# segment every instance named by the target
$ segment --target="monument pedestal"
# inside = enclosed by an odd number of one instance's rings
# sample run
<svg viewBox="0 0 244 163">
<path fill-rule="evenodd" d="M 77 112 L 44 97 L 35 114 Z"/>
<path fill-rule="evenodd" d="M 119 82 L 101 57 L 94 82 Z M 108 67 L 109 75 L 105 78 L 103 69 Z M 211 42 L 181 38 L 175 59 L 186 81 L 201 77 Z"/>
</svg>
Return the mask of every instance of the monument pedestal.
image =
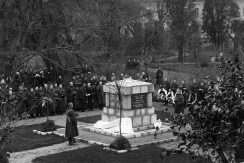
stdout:
<svg viewBox="0 0 244 163">
<path fill-rule="evenodd" d="M 145 108 L 133 110 L 121 110 L 122 118 L 131 118 L 132 120 L 132 122 L 133 128 L 145 126 L 149 126 L 154 124 L 155 123 L 157 119 L 157 114 L 156 116 L 155 111 L 154 107 L 150 107 L 152 108 Z M 104 107 L 103 110 L 102 117 L 102 121 L 109 122 L 113 121 L 120 118 L 120 110 L 111 108 Z"/>
<path fill-rule="evenodd" d="M 140 127 L 153 125 L 156 121 L 157 120 L 157 116 L 155 113 L 155 109 L 152 105 L 152 94 L 154 91 L 154 85 L 151 83 L 144 82 L 130 79 L 125 79 L 127 80 L 119 81 L 122 93 L 122 99 L 123 109 L 121 110 L 122 118 L 131 118 L 132 120 L 132 124 L 133 128 L 137 128 Z M 114 82 L 110 83 L 108 83 L 102 87 L 105 93 L 105 106 L 107 106 L 103 108 L 102 119 L 102 121 L 109 122 L 111 122 L 119 118 L 120 118 L 120 114 L 119 103 L 118 95 L 116 93 L 116 89 L 117 89 Z"/>
</svg>

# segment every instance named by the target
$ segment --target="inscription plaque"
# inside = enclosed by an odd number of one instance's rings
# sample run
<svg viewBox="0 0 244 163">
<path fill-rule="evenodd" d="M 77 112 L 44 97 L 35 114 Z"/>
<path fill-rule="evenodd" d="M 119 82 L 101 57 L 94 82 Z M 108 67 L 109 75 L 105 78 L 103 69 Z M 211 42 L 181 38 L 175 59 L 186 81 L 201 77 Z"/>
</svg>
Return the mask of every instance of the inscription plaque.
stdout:
<svg viewBox="0 0 244 163">
<path fill-rule="evenodd" d="M 146 108 L 147 106 L 147 95 L 146 93 L 144 94 L 133 94 L 131 97 L 132 109 L 137 109 Z"/>
</svg>

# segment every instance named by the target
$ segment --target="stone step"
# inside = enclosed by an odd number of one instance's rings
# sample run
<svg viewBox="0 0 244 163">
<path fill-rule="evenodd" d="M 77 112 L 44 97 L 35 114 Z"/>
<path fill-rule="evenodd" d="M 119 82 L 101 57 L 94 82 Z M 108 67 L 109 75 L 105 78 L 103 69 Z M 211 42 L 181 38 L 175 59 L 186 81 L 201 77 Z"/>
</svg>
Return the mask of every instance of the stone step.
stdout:
<svg viewBox="0 0 244 163">
<path fill-rule="evenodd" d="M 160 128 L 160 130 L 156 131 L 156 130 L 152 128 L 153 129 L 148 129 L 148 128 L 144 130 L 137 131 L 133 134 L 123 134 L 123 136 L 129 139 L 131 138 L 144 137 L 142 136 L 154 135 L 155 133 L 159 134 L 168 132 L 172 132 L 171 131 L 170 127 L 165 125 Z M 88 127 L 84 127 L 83 130 L 91 132 L 94 132 L 100 134 L 114 137 L 118 137 L 120 136 L 119 133 L 113 133 L 105 130 L 94 128 L 96 127 L 90 126 L 86 126 Z"/>
</svg>

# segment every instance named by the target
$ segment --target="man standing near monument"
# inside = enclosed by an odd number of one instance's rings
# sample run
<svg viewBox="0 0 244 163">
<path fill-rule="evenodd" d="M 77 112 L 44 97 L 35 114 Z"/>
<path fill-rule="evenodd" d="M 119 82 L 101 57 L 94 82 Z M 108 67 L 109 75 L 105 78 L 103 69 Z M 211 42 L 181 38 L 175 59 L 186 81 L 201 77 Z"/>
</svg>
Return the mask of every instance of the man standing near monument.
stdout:
<svg viewBox="0 0 244 163">
<path fill-rule="evenodd" d="M 158 85 L 158 86 L 163 84 L 163 70 L 162 72 L 161 68 L 160 66 L 156 73 L 156 85 Z"/>
<path fill-rule="evenodd" d="M 69 145 L 74 145 L 76 142 L 74 138 L 75 137 L 79 135 L 77 126 L 77 122 L 76 117 L 78 117 L 78 114 L 74 112 L 73 107 L 73 103 L 71 102 L 67 104 L 69 105 L 68 106 L 66 112 L 67 117 L 66 120 L 66 124 L 65 137 L 67 137 L 69 142 Z"/>
</svg>

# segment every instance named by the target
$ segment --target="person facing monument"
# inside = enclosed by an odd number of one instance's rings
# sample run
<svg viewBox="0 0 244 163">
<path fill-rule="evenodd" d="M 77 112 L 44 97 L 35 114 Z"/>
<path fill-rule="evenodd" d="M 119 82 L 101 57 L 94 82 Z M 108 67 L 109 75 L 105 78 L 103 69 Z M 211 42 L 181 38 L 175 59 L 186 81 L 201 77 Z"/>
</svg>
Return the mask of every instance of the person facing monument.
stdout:
<svg viewBox="0 0 244 163">
<path fill-rule="evenodd" d="M 77 122 L 76 117 L 78 117 L 78 115 L 73 109 L 73 103 L 71 102 L 69 102 L 68 105 L 66 112 L 67 117 L 66 118 L 66 124 L 65 137 L 67 137 L 69 142 L 69 145 L 74 145 L 76 142 L 74 138 L 75 137 L 79 135 L 78 129 L 77 126 Z"/>
</svg>

